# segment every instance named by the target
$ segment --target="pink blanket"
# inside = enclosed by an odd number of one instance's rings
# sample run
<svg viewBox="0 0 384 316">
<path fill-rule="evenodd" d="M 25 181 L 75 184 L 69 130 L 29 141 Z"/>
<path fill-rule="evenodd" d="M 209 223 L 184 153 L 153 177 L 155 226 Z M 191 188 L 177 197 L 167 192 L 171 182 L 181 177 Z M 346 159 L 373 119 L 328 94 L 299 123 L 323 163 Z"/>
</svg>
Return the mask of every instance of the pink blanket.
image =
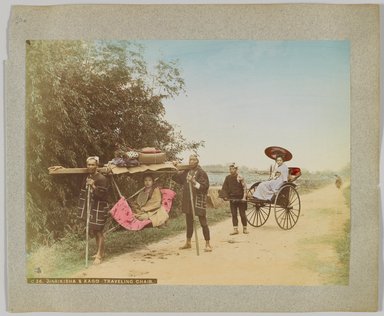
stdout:
<svg viewBox="0 0 384 316">
<path fill-rule="evenodd" d="M 132 210 L 125 198 L 121 197 L 120 199 L 113 207 L 110 211 L 111 216 L 123 227 L 128 230 L 141 230 L 152 221 L 148 220 L 141 221 L 135 218 Z M 162 204 L 165 209 L 169 213 L 171 209 L 173 200 L 176 194 L 175 192 L 169 189 L 161 189 L 162 197 Z"/>
</svg>

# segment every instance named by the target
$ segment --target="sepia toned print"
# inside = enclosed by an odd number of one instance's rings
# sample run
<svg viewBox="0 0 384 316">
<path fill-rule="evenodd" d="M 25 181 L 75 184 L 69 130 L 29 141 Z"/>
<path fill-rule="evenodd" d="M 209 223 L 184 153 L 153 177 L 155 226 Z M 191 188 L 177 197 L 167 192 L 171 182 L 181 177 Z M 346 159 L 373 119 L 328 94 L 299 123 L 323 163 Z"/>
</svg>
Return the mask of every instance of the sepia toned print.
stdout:
<svg viewBox="0 0 384 316">
<path fill-rule="evenodd" d="M 15 312 L 45 311 L 98 312 L 193 311 L 238 312 L 377 311 L 378 277 L 378 199 L 379 81 L 378 7 L 373 5 L 304 5 L 136 5 L 14 7 L 9 22 L 9 59 L 6 63 L 7 247 L 8 310 Z M 97 174 L 107 177 L 107 199 L 101 208 L 93 202 L 103 183 Z M 97 160 L 97 173 L 92 173 L 86 162 L 91 157 Z M 187 181 L 182 187 L 171 179 L 183 173 Z M 196 176 L 194 168 L 202 168 L 210 184 Z M 103 227 L 102 239 L 96 235 L 92 221 Z M 268 194 L 273 191 L 271 200 L 260 199 L 259 193 Z M 206 213 L 193 202 L 198 195 Z M 199 164 L 188 164 L 193 154 Z M 275 186 L 282 179 L 286 189 Z M 84 200 L 79 200 L 82 189 L 86 194 Z M 229 175 L 229 185 L 223 185 Z"/>
<path fill-rule="evenodd" d="M 343 41 L 92 41 L 28 41 L 26 45 L 27 93 L 27 228 L 28 282 L 56 278 L 156 279 L 158 284 L 219 285 L 349 285 L 350 227 L 350 124 L 349 41 Z M 237 178 L 224 188 L 223 184 L 231 166 L 235 166 Z M 231 195 L 231 188 L 240 182 L 239 176 L 243 181 L 241 195 Z M 176 196 L 168 201 L 168 210 L 161 206 L 167 190 Z M 239 226 L 235 204 L 245 209 Z"/>
</svg>

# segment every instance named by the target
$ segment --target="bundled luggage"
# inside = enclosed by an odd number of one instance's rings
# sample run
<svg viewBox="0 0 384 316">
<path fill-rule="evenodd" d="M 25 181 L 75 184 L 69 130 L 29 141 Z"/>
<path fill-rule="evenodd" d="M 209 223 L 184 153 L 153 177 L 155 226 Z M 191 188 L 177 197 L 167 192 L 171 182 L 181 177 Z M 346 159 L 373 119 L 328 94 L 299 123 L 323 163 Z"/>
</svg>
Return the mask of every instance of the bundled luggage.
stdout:
<svg viewBox="0 0 384 316">
<path fill-rule="evenodd" d="M 146 147 L 141 150 L 139 154 L 138 159 L 140 164 L 160 164 L 165 162 L 166 160 L 166 154 L 157 149 L 149 147 Z"/>
<path fill-rule="evenodd" d="M 129 151 L 119 150 L 115 151 L 115 158 L 110 162 L 119 167 L 131 167 L 138 166 L 141 164 L 163 164 L 166 160 L 166 154 L 160 150 L 152 147 L 146 147 L 139 150 L 134 150 L 130 149 Z"/>
</svg>

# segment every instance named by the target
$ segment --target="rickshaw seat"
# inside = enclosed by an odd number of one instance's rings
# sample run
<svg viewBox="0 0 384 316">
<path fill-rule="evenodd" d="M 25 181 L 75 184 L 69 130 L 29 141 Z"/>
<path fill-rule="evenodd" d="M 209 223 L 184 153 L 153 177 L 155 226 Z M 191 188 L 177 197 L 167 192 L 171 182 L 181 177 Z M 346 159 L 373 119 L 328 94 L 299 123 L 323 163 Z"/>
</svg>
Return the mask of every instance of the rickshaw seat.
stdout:
<svg viewBox="0 0 384 316">
<path fill-rule="evenodd" d="M 289 167 L 288 170 L 289 168 L 288 182 L 293 182 L 298 179 L 301 175 L 301 169 L 298 167 Z"/>
</svg>

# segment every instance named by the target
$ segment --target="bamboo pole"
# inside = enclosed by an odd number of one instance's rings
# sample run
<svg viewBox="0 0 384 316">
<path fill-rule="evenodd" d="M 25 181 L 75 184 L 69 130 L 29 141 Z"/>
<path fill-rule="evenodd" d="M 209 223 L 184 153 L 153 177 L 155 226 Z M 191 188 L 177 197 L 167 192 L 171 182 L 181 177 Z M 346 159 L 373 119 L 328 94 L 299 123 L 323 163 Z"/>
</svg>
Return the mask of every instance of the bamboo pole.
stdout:
<svg viewBox="0 0 384 316">
<path fill-rule="evenodd" d="M 89 244 L 89 230 L 90 212 L 90 200 L 91 186 L 89 185 L 87 185 L 87 209 L 86 228 L 86 244 L 85 263 L 85 267 L 88 267 L 88 262 Z"/>
<path fill-rule="evenodd" d="M 120 199 L 122 196 L 121 192 L 113 176 L 114 175 L 111 175 L 112 181 L 112 183 L 114 187 L 117 191 Z M 105 236 L 109 233 L 115 230 L 119 227 L 119 224 L 118 224 L 114 226 L 104 233 Z"/>
<path fill-rule="evenodd" d="M 195 216 L 194 200 L 193 197 L 192 184 L 193 183 L 189 182 L 189 187 L 191 203 L 191 207 L 193 218 L 193 222 L 195 238 L 196 248 L 197 256 L 199 256 L 199 245 L 198 240 L 196 223 Z"/>
<path fill-rule="evenodd" d="M 118 186 L 117 187 L 117 183 L 116 183 L 114 178 L 112 174 L 112 181 L 119 195 L 119 198 L 123 197 L 122 196 L 121 192 Z"/>
</svg>

